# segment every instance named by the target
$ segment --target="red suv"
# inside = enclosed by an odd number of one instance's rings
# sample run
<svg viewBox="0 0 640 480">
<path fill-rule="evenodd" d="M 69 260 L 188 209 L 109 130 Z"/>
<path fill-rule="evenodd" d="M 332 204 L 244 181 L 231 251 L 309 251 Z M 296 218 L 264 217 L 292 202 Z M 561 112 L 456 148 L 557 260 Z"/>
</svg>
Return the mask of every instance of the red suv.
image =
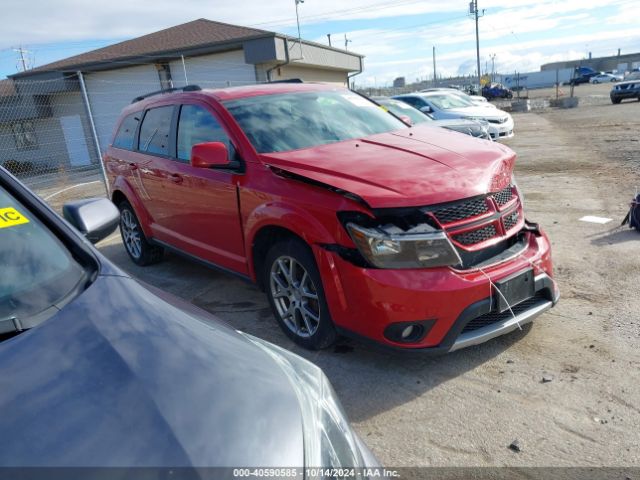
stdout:
<svg viewBox="0 0 640 480">
<path fill-rule="evenodd" d="M 555 304 L 560 294 L 552 278 L 550 243 L 538 225 L 525 221 L 520 193 L 512 176 L 515 154 L 505 146 L 427 125 L 411 127 L 363 97 L 347 89 L 318 84 L 282 83 L 204 91 L 195 86 L 139 98 L 124 110 L 104 159 L 113 200 L 121 210 L 121 231 L 128 254 L 138 266 L 160 261 L 166 248 L 254 281 L 265 291 L 279 324 L 290 338 L 308 348 L 325 348 L 340 334 L 363 337 L 389 346 L 433 352 L 446 352 L 482 342 L 520 327 Z"/>
</svg>

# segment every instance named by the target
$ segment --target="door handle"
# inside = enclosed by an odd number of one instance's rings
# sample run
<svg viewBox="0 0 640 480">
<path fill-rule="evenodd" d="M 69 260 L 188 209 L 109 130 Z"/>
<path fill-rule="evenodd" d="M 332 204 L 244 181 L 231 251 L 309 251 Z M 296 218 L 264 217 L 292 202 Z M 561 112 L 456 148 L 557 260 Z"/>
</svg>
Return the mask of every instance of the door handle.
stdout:
<svg viewBox="0 0 640 480">
<path fill-rule="evenodd" d="M 183 177 L 178 174 L 171 174 L 169 177 L 171 181 L 178 184 L 183 182 Z"/>
<path fill-rule="evenodd" d="M 138 169 L 138 165 L 135 163 L 129 163 L 128 166 L 129 166 L 131 170 L 136 170 Z"/>
</svg>

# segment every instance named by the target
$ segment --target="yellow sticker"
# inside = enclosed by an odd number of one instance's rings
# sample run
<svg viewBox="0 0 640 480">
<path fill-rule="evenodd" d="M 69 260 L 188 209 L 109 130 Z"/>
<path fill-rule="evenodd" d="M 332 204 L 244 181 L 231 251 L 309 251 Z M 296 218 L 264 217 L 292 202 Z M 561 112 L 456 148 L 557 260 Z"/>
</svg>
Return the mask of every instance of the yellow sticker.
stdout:
<svg viewBox="0 0 640 480">
<path fill-rule="evenodd" d="M 10 207 L 11 208 L 0 208 L 0 229 L 2 228 L 15 226 L 17 225 L 29 223 L 29 220 L 21 214 L 15 209 Z"/>
</svg>

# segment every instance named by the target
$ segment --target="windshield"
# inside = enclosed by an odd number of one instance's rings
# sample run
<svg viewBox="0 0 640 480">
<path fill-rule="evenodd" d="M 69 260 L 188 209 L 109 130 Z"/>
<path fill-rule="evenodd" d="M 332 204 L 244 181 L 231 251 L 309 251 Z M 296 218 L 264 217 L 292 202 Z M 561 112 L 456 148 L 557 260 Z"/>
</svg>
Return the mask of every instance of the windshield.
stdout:
<svg viewBox="0 0 640 480">
<path fill-rule="evenodd" d="M 381 99 L 376 101 L 384 107 L 397 116 L 406 116 L 410 118 L 412 124 L 416 124 L 433 121 L 430 117 L 424 114 L 415 108 L 403 102 L 391 99 Z"/>
<path fill-rule="evenodd" d="M 401 129 L 408 128 L 404 123 L 387 113 L 372 102 L 348 90 L 309 92 L 258 96 L 225 102 L 226 107 L 241 127 L 256 150 L 260 153 L 282 152 L 343 141 Z"/>
<path fill-rule="evenodd" d="M 29 317 L 43 313 L 62 300 L 74 289 L 84 277 L 84 270 L 74 259 L 66 247 L 20 202 L 0 187 L 0 263 L 2 270 L 0 277 L 0 341 L 14 334 L 12 318 L 17 318 L 25 330 L 30 326 Z M 51 313 L 55 313 L 55 307 Z"/>
<path fill-rule="evenodd" d="M 424 97 L 427 101 L 431 102 L 437 109 L 444 110 L 458 108 L 463 108 L 475 105 L 472 102 L 461 96 L 453 94 L 438 94 L 436 95 L 429 95 L 428 97 Z"/>
</svg>

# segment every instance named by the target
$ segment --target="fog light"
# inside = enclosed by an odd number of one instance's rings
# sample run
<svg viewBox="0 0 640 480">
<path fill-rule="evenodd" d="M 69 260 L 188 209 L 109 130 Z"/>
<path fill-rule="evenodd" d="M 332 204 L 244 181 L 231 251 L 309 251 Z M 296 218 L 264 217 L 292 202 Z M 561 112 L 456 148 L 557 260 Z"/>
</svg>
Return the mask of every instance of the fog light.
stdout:
<svg viewBox="0 0 640 480">
<path fill-rule="evenodd" d="M 390 341 L 405 344 L 418 342 L 423 339 L 435 323 L 435 319 L 431 319 L 429 320 L 423 320 L 407 322 L 401 322 L 390 324 L 385 328 L 384 335 Z"/>
<path fill-rule="evenodd" d="M 401 334 L 401 338 L 404 339 L 406 339 L 410 337 L 413 333 L 415 328 L 413 325 L 410 325 L 408 326 L 402 330 Z"/>
</svg>

